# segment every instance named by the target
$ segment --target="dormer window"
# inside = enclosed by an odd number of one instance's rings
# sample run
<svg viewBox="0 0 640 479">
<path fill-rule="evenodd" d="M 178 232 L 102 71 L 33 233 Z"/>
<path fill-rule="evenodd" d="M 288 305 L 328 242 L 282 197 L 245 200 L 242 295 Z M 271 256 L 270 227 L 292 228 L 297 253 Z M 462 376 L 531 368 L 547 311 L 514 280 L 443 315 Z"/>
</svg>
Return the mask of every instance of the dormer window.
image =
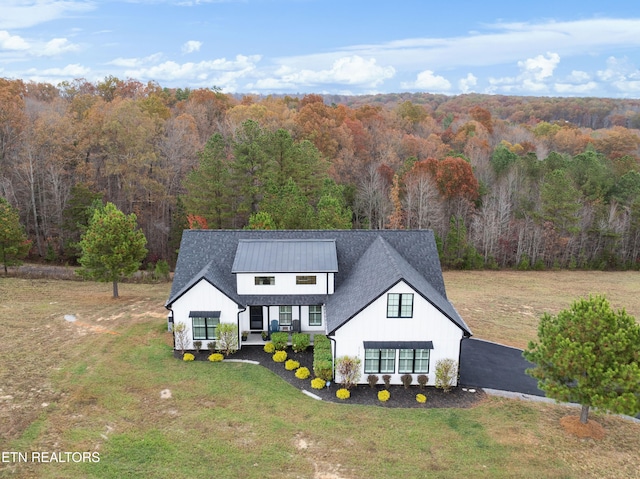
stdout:
<svg viewBox="0 0 640 479">
<path fill-rule="evenodd" d="M 309 275 L 307 276 L 296 276 L 296 284 L 299 285 L 315 285 L 317 280 L 315 275 Z"/>
<path fill-rule="evenodd" d="M 275 276 L 257 276 L 253 279 L 255 279 L 255 285 L 275 285 Z"/>
</svg>

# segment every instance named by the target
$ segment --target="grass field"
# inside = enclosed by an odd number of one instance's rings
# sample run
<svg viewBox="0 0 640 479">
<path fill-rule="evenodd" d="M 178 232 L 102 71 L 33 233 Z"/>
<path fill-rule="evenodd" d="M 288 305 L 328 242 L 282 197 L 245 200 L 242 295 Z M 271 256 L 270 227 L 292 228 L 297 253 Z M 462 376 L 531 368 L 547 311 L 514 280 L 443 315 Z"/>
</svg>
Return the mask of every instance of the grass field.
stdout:
<svg viewBox="0 0 640 479">
<path fill-rule="evenodd" d="M 100 463 L 0 462 L 0 477 L 25 478 L 215 477 L 228 478 L 312 478 L 323 479 L 457 477 L 639 478 L 640 425 L 613 416 L 592 414 L 605 428 L 607 436 L 601 441 L 579 439 L 566 434 L 557 421 L 575 410 L 564 406 L 491 398 L 472 409 L 395 409 L 315 402 L 263 368 L 244 364 L 183 363 L 172 358 L 164 305 L 170 285 L 122 284 L 120 299 L 112 300 L 110 284 L 5 278 L 0 279 L 0 306 L 3 325 L 0 347 L 0 452 L 97 451 Z M 536 334 L 537 317 L 544 311 L 557 312 L 581 294 L 606 293 L 615 307 L 623 307 L 639 318 L 639 273 L 576 273 L 448 272 L 445 277 L 450 298 L 478 337 L 523 347 Z M 64 315 L 74 314 L 78 321 L 65 322 Z"/>
</svg>

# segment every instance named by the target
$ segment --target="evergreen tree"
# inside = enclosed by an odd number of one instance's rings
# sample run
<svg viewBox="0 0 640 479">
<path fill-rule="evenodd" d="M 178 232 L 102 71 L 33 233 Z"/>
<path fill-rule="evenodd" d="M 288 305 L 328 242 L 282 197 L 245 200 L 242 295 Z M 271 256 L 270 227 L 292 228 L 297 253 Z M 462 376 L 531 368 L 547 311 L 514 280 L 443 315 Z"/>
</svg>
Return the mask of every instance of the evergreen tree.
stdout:
<svg viewBox="0 0 640 479">
<path fill-rule="evenodd" d="M 4 198 L 0 197 L 0 259 L 4 267 L 5 276 L 8 272 L 7 267 L 21 264 L 21 260 L 27 256 L 31 242 L 27 238 L 20 222 L 18 213 Z"/>
<path fill-rule="evenodd" d="M 259 205 L 263 197 L 264 189 L 270 172 L 271 160 L 265 150 L 265 134 L 258 123 L 253 120 L 246 120 L 236 132 L 236 137 L 233 149 L 235 159 L 231 165 L 232 175 L 231 179 L 234 191 L 238 198 L 237 205 L 237 211 L 247 217 L 259 211 Z"/>
<path fill-rule="evenodd" d="M 586 424 L 590 406 L 625 414 L 637 414 L 640 410 L 640 325 L 623 310 L 614 312 L 605 298 L 601 296 L 596 296 L 574 302 L 570 308 L 555 315 L 545 313 L 541 319 L 538 330 L 538 342 L 530 342 L 523 356 L 537 366 L 527 372 L 538 380 L 538 385 L 548 396 L 560 401 L 582 404 L 581 422 Z"/>
<path fill-rule="evenodd" d="M 346 204 L 344 190 L 344 186 L 338 185 L 331 179 L 326 179 L 323 185 L 320 198 L 317 207 L 317 216 L 313 227 L 316 229 L 352 229 L 352 211 Z"/>
<path fill-rule="evenodd" d="M 82 251 L 82 255 L 79 260 L 82 267 L 78 273 L 82 276 L 104 282 L 113 282 L 113 297 L 118 298 L 118 281 L 125 277 L 132 275 L 140 266 L 147 253 L 146 244 L 146 239 L 143 232 L 137 228 L 137 219 L 135 214 L 126 215 L 110 202 L 106 206 L 95 209 L 94 213 L 87 230 L 83 235 L 80 244 Z"/>
<path fill-rule="evenodd" d="M 65 255 L 73 260 L 77 260 L 81 253 L 79 242 L 82 234 L 87 228 L 94 211 L 95 203 L 102 204 L 102 193 L 94 192 L 86 183 L 77 183 L 71 189 L 70 198 L 62 214 L 63 218 L 62 228 L 66 238 L 64 244 Z"/>
<path fill-rule="evenodd" d="M 189 173 L 184 183 L 187 193 L 183 198 L 184 205 L 187 213 L 204 217 L 212 228 L 221 229 L 229 226 L 229 220 L 233 213 L 229 191 L 231 190 L 229 169 L 227 161 L 226 146 L 224 139 L 218 132 L 208 140 L 202 152 L 198 154 L 200 162 L 197 168 Z"/>
</svg>

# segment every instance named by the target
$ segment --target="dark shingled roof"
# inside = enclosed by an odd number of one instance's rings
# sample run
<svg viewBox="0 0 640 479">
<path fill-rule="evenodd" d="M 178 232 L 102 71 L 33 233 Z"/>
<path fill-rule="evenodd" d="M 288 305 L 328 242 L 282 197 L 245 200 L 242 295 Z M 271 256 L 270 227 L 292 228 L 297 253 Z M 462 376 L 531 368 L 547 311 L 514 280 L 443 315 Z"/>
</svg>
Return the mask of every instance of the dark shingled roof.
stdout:
<svg viewBox="0 0 640 479">
<path fill-rule="evenodd" d="M 170 296 L 166 304 L 168 307 L 201 279 L 205 279 L 242 307 L 250 305 L 305 304 L 326 303 L 329 333 L 334 331 L 399 281 L 403 280 L 461 328 L 467 336 L 471 334 L 468 327 L 447 298 L 434 237 L 431 230 L 275 230 L 267 231 L 245 230 L 184 230 Z M 237 295 L 236 290 L 236 279 L 232 272 L 237 250 L 241 240 L 296 240 L 335 241 L 338 265 L 338 270 L 335 274 L 335 295 L 294 296 L 284 295 Z"/>
</svg>

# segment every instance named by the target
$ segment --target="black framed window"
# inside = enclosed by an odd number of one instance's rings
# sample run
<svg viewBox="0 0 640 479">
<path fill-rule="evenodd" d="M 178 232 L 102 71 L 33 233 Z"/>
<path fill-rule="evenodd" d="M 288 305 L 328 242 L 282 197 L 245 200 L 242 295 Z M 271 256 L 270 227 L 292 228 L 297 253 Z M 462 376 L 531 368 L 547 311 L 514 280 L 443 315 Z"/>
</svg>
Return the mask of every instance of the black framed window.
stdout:
<svg viewBox="0 0 640 479">
<path fill-rule="evenodd" d="M 275 285 L 275 277 L 273 276 L 256 276 L 255 278 L 254 276 L 255 285 Z"/>
<path fill-rule="evenodd" d="M 322 305 L 310 305 L 309 308 L 309 326 L 322 326 Z"/>
<path fill-rule="evenodd" d="M 317 280 L 317 276 L 313 276 L 309 275 L 311 276 L 296 276 L 296 284 L 299 285 L 315 285 Z"/>
<path fill-rule="evenodd" d="M 429 349 L 400 349 L 399 354 L 399 373 L 429 373 Z"/>
<path fill-rule="evenodd" d="M 280 326 L 290 326 L 292 323 L 292 306 L 280 306 L 279 309 L 279 322 Z"/>
<path fill-rule="evenodd" d="M 209 317 L 192 317 L 192 331 L 194 340 L 212 340 L 216 339 L 216 331 L 220 321 L 219 318 Z"/>
<path fill-rule="evenodd" d="M 388 293 L 387 313 L 387 317 L 394 318 L 411 318 L 413 311 L 413 293 Z"/>
<path fill-rule="evenodd" d="M 396 349 L 365 349 L 365 373 L 367 374 L 380 373 L 391 374 L 395 372 L 395 363 Z"/>
</svg>

